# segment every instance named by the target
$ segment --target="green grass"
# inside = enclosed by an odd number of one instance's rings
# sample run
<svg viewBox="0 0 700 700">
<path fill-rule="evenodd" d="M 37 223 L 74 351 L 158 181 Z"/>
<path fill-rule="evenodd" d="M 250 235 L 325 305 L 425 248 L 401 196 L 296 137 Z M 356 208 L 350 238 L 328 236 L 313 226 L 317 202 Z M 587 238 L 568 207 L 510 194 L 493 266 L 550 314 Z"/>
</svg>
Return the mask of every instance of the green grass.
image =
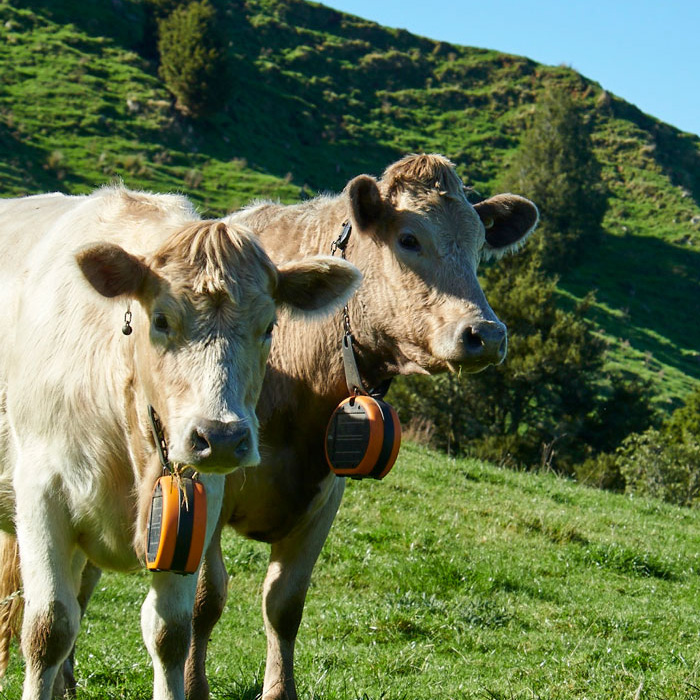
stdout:
<svg viewBox="0 0 700 700">
<path fill-rule="evenodd" d="M 352 482 L 314 575 L 298 643 L 297 666 L 300 696 L 317 700 L 372 700 L 456 698 L 572 700 L 691 700 L 700 696 L 700 511 L 588 489 L 548 474 L 517 473 L 470 460 L 453 460 L 419 447 L 405 444 L 398 464 L 383 483 Z M 139 634 L 139 608 L 147 587 L 147 574 L 105 574 L 84 622 L 78 650 L 79 699 L 150 698 L 150 668 Z M 266 548 L 228 534 L 225 540 L 225 556 L 232 578 L 227 609 L 212 638 L 209 671 L 213 699 L 253 699 L 259 694 L 263 676 L 265 643 L 259 611 L 260 584 L 266 565 Z M 19 697 L 22 666 L 15 653 L 2 699 Z"/>
</svg>

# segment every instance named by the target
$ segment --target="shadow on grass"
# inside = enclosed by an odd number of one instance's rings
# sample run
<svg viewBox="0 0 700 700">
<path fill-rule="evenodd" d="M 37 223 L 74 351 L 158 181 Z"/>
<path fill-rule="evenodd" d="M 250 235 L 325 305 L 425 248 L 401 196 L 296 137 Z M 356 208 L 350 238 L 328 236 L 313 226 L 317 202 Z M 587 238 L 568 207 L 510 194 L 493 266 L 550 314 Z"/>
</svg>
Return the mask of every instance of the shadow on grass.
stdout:
<svg viewBox="0 0 700 700">
<path fill-rule="evenodd" d="M 132 50 L 139 48 L 144 37 L 145 25 L 145 13 L 143 3 L 132 0 L 112 0 L 108 2 L 84 2 L 84 0 L 63 0 L 59 2 L 52 0 L 22 0 L 21 6 L 57 24 L 72 24 L 89 35 L 109 37 L 125 48 Z"/>
<path fill-rule="evenodd" d="M 600 243 L 581 264 L 561 281 L 562 288 L 578 297 L 595 290 L 597 301 L 621 312 L 607 312 L 604 308 L 596 307 L 591 309 L 591 316 L 608 335 L 629 341 L 636 350 L 650 353 L 656 359 L 700 380 L 700 353 L 681 352 L 700 348 L 700 326 L 697 322 L 700 312 L 700 251 L 675 245 L 653 237 L 606 235 Z"/>
<path fill-rule="evenodd" d="M 43 150 L 30 145 L 18 139 L 6 125 L 0 122 L 0 196 L 7 196 L 10 192 L 20 194 L 32 194 L 38 191 L 67 191 L 61 180 L 63 176 L 59 168 L 48 167 L 47 153 Z"/>
</svg>

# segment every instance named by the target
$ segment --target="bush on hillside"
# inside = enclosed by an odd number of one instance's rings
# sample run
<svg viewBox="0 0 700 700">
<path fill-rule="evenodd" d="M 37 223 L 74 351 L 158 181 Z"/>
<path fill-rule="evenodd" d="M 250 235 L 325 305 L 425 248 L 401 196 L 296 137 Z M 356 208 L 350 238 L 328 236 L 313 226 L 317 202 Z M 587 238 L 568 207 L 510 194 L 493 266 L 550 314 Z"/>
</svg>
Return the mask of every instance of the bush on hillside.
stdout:
<svg viewBox="0 0 700 700">
<path fill-rule="evenodd" d="M 216 12 L 209 0 L 196 0 L 175 8 L 171 13 L 158 18 L 158 48 L 160 59 L 159 72 L 169 90 L 176 99 L 176 107 L 185 113 L 196 117 L 209 113 L 221 105 L 228 88 L 224 52 L 216 36 L 215 26 Z"/>
<path fill-rule="evenodd" d="M 679 505 L 689 506 L 700 502 L 700 442 L 693 440 L 685 442 L 675 442 L 667 432 L 651 429 L 643 433 L 630 435 L 615 454 L 615 461 L 625 482 L 625 492 L 637 495 L 655 497 Z"/>
<path fill-rule="evenodd" d="M 582 106 L 564 89 L 549 88 L 536 104 L 531 126 L 527 131 L 511 166 L 502 183 L 503 188 L 529 197 L 536 202 L 541 211 L 540 236 L 534 244 L 540 247 L 543 265 L 548 272 L 557 274 L 574 264 L 581 254 L 600 238 L 602 220 L 607 207 L 607 195 L 601 179 L 601 167 L 594 153 L 590 127 L 584 116 Z"/>
<path fill-rule="evenodd" d="M 683 405 L 675 410 L 665 424 L 664 429 L 669 438 L 675 441 L 692 442 L 700 442 L 700 386 L 688 396 Z"/>
<path fill-rule="evenodd" d="M 618 449 L 610 453 L 605 453 L 588 460 L 576 470 L 580 480 L 600 486 L 610 486 L 628 493 L 659 498 L 680 505 L 693 505 L 700 502 L 700 387 L 687 400 L 685 404 L 674 412 L 659 429 L 652 428 L 627 436 Z"/>
</svg>

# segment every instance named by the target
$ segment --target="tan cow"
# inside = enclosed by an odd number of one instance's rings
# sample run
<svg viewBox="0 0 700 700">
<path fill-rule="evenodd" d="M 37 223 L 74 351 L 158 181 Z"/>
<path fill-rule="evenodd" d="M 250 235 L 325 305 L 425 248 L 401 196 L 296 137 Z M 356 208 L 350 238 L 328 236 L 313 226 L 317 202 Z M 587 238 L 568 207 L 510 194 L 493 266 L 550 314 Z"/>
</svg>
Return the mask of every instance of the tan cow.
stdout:
<svg viewBox="0 0 700 700">
<path fill-rule="evenodd" d="M 236 468 L 253 471 L 259 460 L 256 408 L 278 306 L 286 313 L 314 313 L 341 305 L 360 281 L 354 266 L 328 258 L 274 266 L 248 229 L 236 222 L 199 221 L 187 199 L 107 188 L 82 198 L 51 195 L 0 201 L 0 300 L 5 326 L 0 338 L 0 528 L 17 536 L 25 601 L 22 643 L 26 664 L 23 700 L 49 700 L 57 673 L 72 648 L 78 631 L 80 579 L 87 558 L 101 567 L 125 570 L 137 567 L 143 547 L 145 505 L 161 468 L 147 416 L 149 406 L 154 407 L 163 424 L 171 462 L 196 468 L 207 493 L 207 543 L 217 523 L 224 489 L 224 474 Z M 154 572 L 141 617 L 143 636 L 154 665 L 154 699 L 184 700 L 184 668 L 197 577 Z M 0 571 L 11 574 L 12 560 L 3 560 Z"/>
<path fill-rule="evenodd" d="M 409 156 L 390 166 L 379 180 L 363 175 L 351 180 L 340 196 L 317 198 L 291 207 L 270 203 L 257 204 L 227 219 L 251 226 L 276 262 L 328 252 L 347 220 L 352 226 L 346 257 L 362 270 L 364 281 L 349 305 L 350 322 L 356 345 L 359 368 L 367 386 L 376 386 L 396 375 L 461 369 L 471 373 L 502 361 L 506 353 L 506 330 L 488 305 L 475 274 L 480 260 L 518 248 L 537 225 L 538 213 L 532 202 L 511 194 L 498 195 L 472 207 L 452 164 L 442 156 Z M 270 562 L 263 589 L 263 609 L 267 638 L 267 658 L 263 700 L 295 700 L 293 652 L 311 573 L 341 501 L 345 480 L 331 474 L 324 458 L 324 434 L 331 412 L 347 394 L 340 348 L 343 330 L 340 316 L 315 326 L 282 314 L 272 349 L 258 411 L 265 450 L 259 469 L 238 468 L 227 477 L 221 525 L 229 524 L 242 535 L 271 544 Z M 216 534 L 201 570 L 193 630 L 193 642 L 186 672 L 189 700 L 208 698 L 205 668 L 206 643 L 225 602 L 227 577 Z"/>
</svg>

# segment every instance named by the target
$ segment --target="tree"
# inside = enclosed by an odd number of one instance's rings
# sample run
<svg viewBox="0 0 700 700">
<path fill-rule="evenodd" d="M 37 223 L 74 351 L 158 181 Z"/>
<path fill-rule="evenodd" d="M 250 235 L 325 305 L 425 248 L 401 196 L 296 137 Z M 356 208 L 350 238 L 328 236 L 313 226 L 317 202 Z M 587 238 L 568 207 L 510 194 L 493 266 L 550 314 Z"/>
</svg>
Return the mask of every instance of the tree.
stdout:
<svg viewBox="0 0 700 700">
<path fill-rule="evenodd" d="M 590 129 L 580 106 L 565 89 L 549 88 L 537 103 L 531 127 L 527 131 L 512 164 L 503 181 L 503 187 L 527 196 L 537 203 L 541 213 L 539 248 L 545 270 L 558 273 L 577 259 L 579 254 L 599 238 L 602 220 L 607 206 L 606 193 L 601 181 L 601 169 L 594 153 Z"/>
<path fill-rule="evenodd" d="M 226 93 L 227 79 L 224 51 L 216 35 L 216 11 L 208 0 L 197 0 L 179 6 L 157 19 L 160 62 L 159 72 L 169 90 L 176 97 L 176 107 L 185 113 L 197 117 L 210 112 L 221 104 Z"/>
</svg>

